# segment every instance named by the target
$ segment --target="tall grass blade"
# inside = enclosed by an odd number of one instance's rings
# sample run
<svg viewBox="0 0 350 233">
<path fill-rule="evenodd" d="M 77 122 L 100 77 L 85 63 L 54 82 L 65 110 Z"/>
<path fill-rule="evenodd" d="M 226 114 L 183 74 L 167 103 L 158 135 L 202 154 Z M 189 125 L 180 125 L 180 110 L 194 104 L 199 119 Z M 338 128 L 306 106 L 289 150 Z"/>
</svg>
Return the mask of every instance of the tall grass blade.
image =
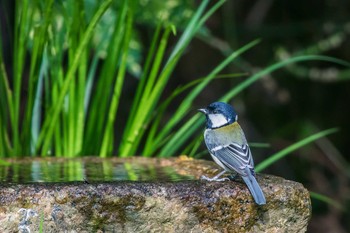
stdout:
<svg viewBox="0 0 350 233">
<path fill-rule="evenodd" d="M 259 43 L 259 39 L 249 43 L 233 53 L 217 66 L 215 68 L 200 84 L 195 87 L 193 91 L 187 96 L 178 108 L 174 115 L 163 129 L 159 134 L 160 139 L 165 137 L 165 135 L 169 133 L 173 128 L 184 116 L 188 111 L 192 105 L 193 100 L 197 97 L 200 92 L 207 86 L 212 79 L 237 57 Z M 160 156 L 169 156 L 173 154 L 178 149 L 180 145 L 178 139 L 184 137 L 179 134 L 185 131 L 178 131 L 174 137 L 176 139 L 171 139 L 162 149 L 160 152 Z M 185 134 L 189 136 L 191 135 Z"/>
<path fill-rule="evenodd" d="M 119 154 L 122 156 L 127 156 L 135 153 L 145 129 L 146 124 L 152 116 L 152 112 L 155 108 L 172 71 L 177 63 L 185 48 L 197 32 L 204 22 L 205 21 L 201 21 L 204 11 L 209 1 L 205 0 L 206 1 L 202 1 L 198 9 L 193 16 L 190 21 L 178 42 L 170 55 L 166 63 L 158 77 L 157 82 L 155 82 L 153 86 L 153 74 L 151 69 L 151 78 L 147 81 L 150 81 L 150 86 L 146 85 L 146 91 L 147 87 L 152 87 L 152 92 L 147 91 L 142 97 L 138 110 L 135 114 L 133 119 L 131 119 L 132 123 L 128 123 L 128 130 L 123 136 L 122 142 L 120 147 Z M 157 62 L 153 64 L 157 66 Z M 157 71 L 160 69 L 156 69 Z"/>
<path fill-rule="evenodd" d="M 31 121 L 30 132 L 31 136 L 30 145 L 30 154 L 34 155 L 35 151 L 35 147 L 37 143 L 40 132 L 40 124 L 42 117 L 40 108 L 42 103 L 41 98 L 41 94 L 43 90 L 44 75 L 45 76 L 46 75 L 48 63 L 47 59 L 46 52 L 44 52 L 40 71 L 38 76 L 38 81 L 34 98 L 34 102 L 32 107 L 31 116 Z M 28 117 L 30 116 L 29 114 Z"/>
<path fill-rule="evenodd" d="M 22 149 L 21 154 L 26 155 L 33 154 L 33 146 L 35 142 L 36 144 L 37 136 L 32 133 L 37 134 L 39 128 L 33 129 L 32 123 L 37 120 L 33 118 L 38 116 L 38 107 L 35 111 L 35 104 L 40 104 L 36 98 L 38 98 L 38 94 L 39 82 L 43 82 L 39 80 L 46 71 L 47 67 L 47 59 L 45 49 L 47 45 L 48 35 L 48 28 L 52 21 L 53 4 L 54 0 L 50 0 L 41 5 L 38 1 L 31 2 L 33 3 L 31 7 L 34 9 L 38 9 L 42 15 L 41 17 L 40 24 L 36 23 L 38 26 L 32 28 L 33 34 L 34 32 L 32 43 L 30 62 L 30 67 L 28 81 L 28 92 L 27 99 L 25 105 L 25 109 L 22 126 L 21 135 Z M 29 39 L 29 31 L 27 36 Z M 37 127 L 37 125 L 33 127 Z"/>
<path fill-rule="evenodd" d="M 134 98 L 132 106 L 128 117 L 130 119 L 135 119 L 135 115 L 137 110 L 140 105 L 141 100 L 143 92 L 147 83 L 148 78 L 147 77 L 149 73 L 152 63 L 152 61 L 154 57 L 156 52 L 157 42 L 158 42 L 162 26 L 162 25 L 163 24 L 159 23 L 153 36 L 149 51 L 148 51 L 141 77 L 140 78 L 139 85 L 138 83 L 136 94 Z M 130 126 L 133 121 L 129 120 L 128 120 L 125 128 L 124 129 L 124 133 L 125 133 L 129 132 Z"/>
<path fill-rule="evenodd" d="M 180 148 L 198 129 L 199 127 L 204 125 L 204 118 L 202 117 L 198 114 L 196 114 L 181 127 L 171 138 L 164 146 L 159 153 L 160 158 L 161 157 L 169 157 L 175 154 L 176 151 L 180 149 Z"/>
<path fill-rule="evenodd" d="M 193 101 L 200 93 L 218 74 L 220 72 L 237 57 L 254 46 L 259 43 L 259 39 L 249 43 L 238 50 L 234 52 L 229 56 L 221 63 L 198 85 L 191 92 L 182 102 L 175 113 L 167 124 L 159 134 L 159 137 L 164 137 L 164 135 L 168 133 L 184 116 L 188 111 L 192 105 Z"/>
<path fill-rule="evenodd" d="M 116 80 L 114 89 L 111 103 L 108 115 L 107 126 L 106 124 L 105 131 L 103 137 L 101 149 L 100 154 L 101 157 L 105 157 L 113 151 L 108 151 L 113 148 L 113 132 L 114 134 L 113 128 L 119 103 L 126 70 L 127 64 L 127 56 L 129 48 L 129 45 L 131 37 L 133 20 L 133 9 L 129 8 L 128 16 L 127 18 L 125 36 L 121 53 L 122 53 L 121 62 Z"/>
<path fill-rule="evenodd" d="M 113 89 L 112 88 L 116 79 L 117 73 L 121 62 L 123 41 L 125 33 L 125 28 L 128 6 L 128 0 L 123 0 L 120 7 L 119 13 L 115 22 L 115 26 L 111 40 L 111 41 L 108 45 L 108 52 L 104 62 L 103 63 L 101 72 L 98 79 L 96 81 L 96 86 L 93 97 L 89 106 L 88 117 L 86 123 L 86 134 L 84 145 L 84 154 L 99 154 L 101 149 L 102 141 L 100 140 L 96 140 L 96 137 L 103 138 L 104 128 L 108 120 L 106 115 L 100 113 L 107 113 L 111 101 Z"/>
<path fill-rule="evenodd" d="M 161 105 L 153 115 L 155 116 L 155 119 L 149 119 L 152 120 L 152 126 L 150 127 L 150 131 L 147 135 L 145 146 L 143 150 L 142 155 L 146 156 L 150 156 L 153 155 L 156 150 L 161 147 L 170 135 L 165 135 L 161 137 L 159 136 L 160 132 L 159 131 L 158 133 L 161 120 L 164 116 L 166 110 L 169 105 L 170 105 L 174 98 L 188 89 L 191 88 L 199 83 L 204 81 L 205 78 L 202 78 L 195 80 L 183 86 L 181 86 L 175 89 L 167 99 L 163 101 Z M 241 74 L 236 74 L 238 75 L 232 75 L 234 76 L 238 76 Z"/>
<path fill-rule="evenodd" d="M 334 63 L 345 66 L 350 67 L 350 63 L 342 60 L 326 56 L 314 55 L 308 55 L 304 56 L 301 56 L 293 57 L 289 59 L 271 65 L 255 74 L 248 79 L 239 84 L 239 85 L 223 96 L 220 100 L 221 101 L 227 102 L 250 85 L 264 76 L 288 65 L 288 64 L 305 61 L 325 61 Z"/>
<path fill-rule="evenodd" d="M 209 2 L 209 0 L 203 0 L 195 13 L 186 27 L 186 28 L 170 55 L 166 65 L 164 66 L 166 67 L 170 61 L 171 61 L 186 47 L 193 36 L 197 31 L 200 28 L 204 22 L 202 22 L 202 24 L 199 24 L 200 20 L 200 18 L 202 15 Z"/>
<path fill-rule="evenodd" d="M 300 56 L 291 58 L 287 60 L 276 63 L 258 72 L 249 78 L 242 82 L 230 91 L 223 96 L 220 100 L 221 101 L 227 102 L 239 93 L 264 76 L 278 69 L 282 68 L 291 63 L 299 62 L 304 61 L 317 61 L 317 60 L 330 62 L 345 66 L 350 67 L 350 63 L 342 60 L 326 56 L 312 55 L 308 55 L 306 56 Z M 161 156 L 170 156 L 174 154 L 183 144 L 180 142 L 184 142 L 192 135 L 187 132 L 190 127 L 194 133 L 193 127 L 198 127 L 201 125 L 197 124 L 191 127 L 189 124 L 184 124 L 175 134 L 173 138 L 162 148 L 161 152 Z M 201 121 L 203 126 L 204 118 L 199 118 L 199 114 L 197 114 L 191 118 L 190 122 L 194 122 Z M 197 118 L 197 121 L 193 120 Z M 182 140 L 178 140 L 181 138 Z"/>
<path fill-rule="evenodd" d="M 324 202 L 334 207 L 339 210 L 344 211 L 346 211 L 345 210 L 342 204 L 335 200 L 325 195 L 317 193 L 310 191 L 310 197 L 317 200 Z"/>
<path fill-rule="evenodd" d="M 312 142 L 313 142 L 322 137 L 324 137 L 330 134 L 337 132 L 339 130 L 336 128 L 332 128 L 317 133 L 310 136 L 300 141 L 295 143 L 280 151 L 272 155 L 271 156 L 260 163 L 255 167 L 256 172 L 260 172 L 268 167 L 277 161 L 294 151 Z"/>
<path fill-rule="evenodd" d="M 1 107 L 0 110 L 0 156 L 10 155 L 14 155 L 12 146 L 10 143 L 9 132 L 7 126 L 6 126 L 9 119 L 13 119 L 13 108 L 11 107 L 13 103 L 12 98 L 12 94 L 11 90 L 9 86 L 7 72 L 6 74 L 5 66 L 3 58 L 2 44 L 1 37 L 0 38 L 0 93 L 2 93 L 0 100 Z"/>
<path fill-rule="evenodd" d="M 129 118 L 127 125 L 131 127 L 126 129 L 129 130 L 124 132 L 123 138 L 120 151 L 121 151 L 120 155 L 124 156 L 129 155 L 135 153 L 136 149 L 144 131 L 142 125 L 146 124 L 147 119 L 150 115 L 152 107 L 152 101 L 151 97 L 152 93 L 157 93 L 155 94 L 160 95 L 159 90 L 156 90 L 155 85 L 161 82 L 161 78 L 157 77 L 164 55 L 166 48 L 169 35 L 171 31 L 171 27 L 168 27 L 165 31 L 162 37 L 151 69 L 143 90 L 140 98 L 140 102 L 136 105 L 138 106 L 133 118 Z M 130 142 L 133 141 L 132 145 Z M 124 139 L 127 138 L 127 140 Z"/>
<path fill-rule="evenodd" d="M 112 1 L 111 0 L 107 0 L 102 3 L 93 17 L 86 30 L 83 35 L 82 40 L 77 49 L 72 65 L 70 66 L 64 81 L 57 100 L 56 105 L 52 106 L 49 112 L 49 116 L 45 119 L 42 130 L 39 136 L 37 148 L 39 150 L 42 145 L 41 152 L 42 155 L 47 155 L 48 152 L 52 143 L 52 138 L 54 131 L 64 99 L 74 78 L 74 75 L 78 67 L 82 55 L 87 46 L 90 39 L 92 35 L 93 31 L 99 20 L 105 12 L 109 7 Z"/>
<path fill-rule="evenodd" d="M 27 14 L 31 13 L 28 10 L 29 4 L 29 0 L 23 0 L 21 4 L 15 4 L 15 31 L 14 42 L 13 77 L 13 105 L 9 106 L 12 110 L 13 114 L 11 120 L 12 135 L 13 149 L 13 153 L 17 155 L 21 154 L 20 131 L 19 133 L 20 127 L 19 128 L 20 123 L 19 121 L 20 113 L 20 103 L 22 94 L 21 89 L 23 71 L 24 67 L 25 55 L 27 40 L 27 35 L 30 25 L 32 22 L 32 17 Z"/>
<path fill-rule="evenodd" d="M 89 104 L 91 100 L 92 94 L 94 77 L 96 74 L 99 58 L 98 54 L 95 54 L 92 60 L 89 71 L 87 77 L 86 88 L 84 100 L 84 109 L 86 115 L 88 112 Z"/>
</svg>

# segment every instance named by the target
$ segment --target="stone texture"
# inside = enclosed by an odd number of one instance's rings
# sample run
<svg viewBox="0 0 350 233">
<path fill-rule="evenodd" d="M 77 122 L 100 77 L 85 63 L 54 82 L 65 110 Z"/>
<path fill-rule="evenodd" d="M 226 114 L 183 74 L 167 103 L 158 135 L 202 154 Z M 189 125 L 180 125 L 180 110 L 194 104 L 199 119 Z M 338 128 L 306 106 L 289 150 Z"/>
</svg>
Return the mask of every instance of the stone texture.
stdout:
<svg viewBox="0 0 350 233">
<path fill-rule="evenodd" d="M 173 182 L 159 182 L 149 181 L 137 182 L 125 181 L 98 183 L 77 182 L 67 183 L 0 184 L 0 232 L 38 232 L 40 228 L 45 232 L 212 232 L 305 232 L 311 216 L 311 204 L 308 191 L 299 183 L 268 175 L 258 175 L 257 179 L 262 188 L 267 200 L 267 204 L 263 206 L 256 205 L 242 180 L 219 182 L 212 182 L 197 180 L 188 180 Z M 179 159 L 150 159 L 149 162 L 156 163 L 160 166 L 173 166 L 179 174 L 187 175 L 192 174 L 196 179 L 201 175 L 216 174 L 217 167 L 214 163 L 200 160 L 191 160 L 183 157 Z"/>
</svg>

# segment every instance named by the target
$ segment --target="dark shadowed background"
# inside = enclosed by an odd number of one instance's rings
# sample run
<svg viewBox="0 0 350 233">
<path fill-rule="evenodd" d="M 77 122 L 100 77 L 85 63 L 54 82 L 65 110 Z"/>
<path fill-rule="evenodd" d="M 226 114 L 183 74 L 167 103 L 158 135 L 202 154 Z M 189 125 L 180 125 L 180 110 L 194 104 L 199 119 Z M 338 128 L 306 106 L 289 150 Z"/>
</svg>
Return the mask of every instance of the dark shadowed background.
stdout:
<svg viewBox="0 0 350 233">
<path fill-rule="evenodd" d="M 349 69 L 325 62 L 306 62 L 275 72 L 254 84 L 235 98 L 232 102 L 239 114 L 239 119 L 249 141 L 271 143 L 271 148 L 252 148 L 256 163 L 273 153 L 318 130 L 339 126 L 340 131 L 300 150 L 270 167 L 265 172 L 301 182 L 311 191 L 324 194 L 339 202 L 344 209 L 340 210 L 319 201 L 313 200 L 313 215 L 308 232 L 347 232 L 350 228 L 349 222 L 350 196 L 349 184 L 350 172 L 350 149 L 349 145 L 350 131 L 350 74 Z M 350 2 L 338 0 L 318 1 L 277 1 L 269 0 L 247 1 L 228 1 L 206 24 L 213 37 L 194 40 L 176 70 L 176 85 L 186 80 L 203 76 L 230 50 L 234 50 L 254 39 L 261 38 L 262 42 L 245 54 L 239 64 L 232 65 L 227 72 L 243 72 L 252 73 L 285 57 L 300 54 L 323 54 L 350 61 L 350 22 L 349 18 Z M 245 77 L 234 80 L 218 80 L 211 83 L 197 101 L 197 106 L 202 107 L 216 100 L 225 92 L 239 83 Z"/>
</svg>

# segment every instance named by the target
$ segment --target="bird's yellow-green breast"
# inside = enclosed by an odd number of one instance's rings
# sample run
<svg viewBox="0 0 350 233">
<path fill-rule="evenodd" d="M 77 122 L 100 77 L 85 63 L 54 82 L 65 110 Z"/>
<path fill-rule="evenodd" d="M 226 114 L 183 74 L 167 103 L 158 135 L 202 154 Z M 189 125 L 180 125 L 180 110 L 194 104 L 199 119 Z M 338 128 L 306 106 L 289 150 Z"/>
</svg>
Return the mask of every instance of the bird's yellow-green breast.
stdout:
<svg viewBox="0 0 350 233">
<path fill-rule="evenodd" d="M 233 142 L 240 144 L 245 144 L 247 143 L 243 132 L 238 122 L 234 122 L 234 123 L 218 128 L 210 130 L 210 131 L 206 133 L 211 134 L 211 139 L 214 141 L 218 141 L 222 143 L 223 144 L 229 144 Z"/>
</svg>

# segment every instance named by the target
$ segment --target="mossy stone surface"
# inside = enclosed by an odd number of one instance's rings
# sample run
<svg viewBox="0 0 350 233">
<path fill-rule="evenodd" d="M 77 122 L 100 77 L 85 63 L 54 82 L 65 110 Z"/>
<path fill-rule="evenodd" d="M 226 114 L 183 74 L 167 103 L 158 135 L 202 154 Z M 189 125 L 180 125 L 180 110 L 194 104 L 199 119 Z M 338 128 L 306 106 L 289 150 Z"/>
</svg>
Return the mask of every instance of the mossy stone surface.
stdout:
<svg viewBox="0 0 350 233">
<path fill-rule="evenodd" d="M 216 173 L 217 166 L 213 163 L 200 160 L 191 160 L 183 157 L 179 159 L 149 159 L 149 163 L 155 163 L 159 166 L 173 166 L 178 173 L 187 176 L 193 175 L 194 180 L 166 181 L 129 181 L 95 182 L 41 183 L 17 184 L 9 184 L 1 183 L 0 188 L 0 232 L 11 232 L 22 231 L 26 228 L 33 232 L 38 232 L 41 224 L 44 232 L 189 232 L 305 232 L 311 216 L 311 204 L 308 191 L 301 184 L 278 177 L 269 175 L 257 175 L 258 181 L 262 188 L 268 203 L 262 207 L 255 204 L 245 184 L 240 180 L 220 182 L 209 182 L 196 179 L 201 175 L 208 175 Z"/>
</svg>

